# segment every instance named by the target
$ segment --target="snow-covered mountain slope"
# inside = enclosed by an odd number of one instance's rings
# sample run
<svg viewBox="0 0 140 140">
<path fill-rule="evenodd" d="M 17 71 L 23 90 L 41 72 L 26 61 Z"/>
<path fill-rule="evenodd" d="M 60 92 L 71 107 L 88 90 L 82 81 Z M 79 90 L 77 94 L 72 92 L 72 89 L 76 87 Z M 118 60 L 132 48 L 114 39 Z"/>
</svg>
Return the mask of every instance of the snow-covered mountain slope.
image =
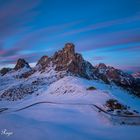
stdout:
<svg viewBox="0 0 140 140">
<path fill-rule="evenodd" d="M 19 139 L 24 140 L 29 138 L 29 136 L 36 140 L 44 139 L 53 140 L 61 139 L 66 140 L 71 140 L 72 138 L 80 140 L 91 140 L 95 139 L 104 140 L 118 140 L 125 139 L 130 140 L 132 139 L 139 140 L 139 135 L 137 135 L 140 129 L 139 126 L 132 125 L 136 120 L 135 119 L 131 120 L 131 125 L 121 125 L 121 123 L 124 119 L 117 117 L 113 117 L 103 112 L 98 110 L 95 106 L 96 105 L 99 107 L 103 107 L 107 100 L 112 99 L 116 99 L 123 104 L 130 106 L 130 108 L 135 110 L 140 111 L 140 102 L 138 98 L 134 98 L 118 87 L 105 84 L 101 81 L 89 80 L 84 79 L 73 76 L 65 76 L 49 84 L 45 84 L 41 89 L 40 87 L 37 91 L 38 95 L 32 94 L 20 100 L 16 101 L 1 101 L 0 106 L 3 108 L 7 108 L 7 110 L 0 112 L 0 130 L 7 129 L 7 131 L 12 131 L 14 134 L 8 137 L 11 140 Z M 4 140 L 6 135 L 0 135 L 0 139 Z M 38 75 L 36 73 L 32 78 Z M 43 74 L 42 77 L 46 77 Z M 126 116 L 125 120 L 126 122 L 127 118 Z M 88 87 L 95 87 L 91 88 Z"/>
<path fill-rule="evenodd" d="M 5 100 L 0 102 L 2 108 L 9 108 L 7 111 L 9 112 L 11 107 L 16 109 L 17 110 L 33 104 L 39 102 L 47 102 L 67 104 L 74 104 L 72 103 L 87 105 L 95 104 L 93 105 L 103 106 L 106 102 L 107 100 L 112 99 L 116 99 L 121 103 L 130 107 L 134 110 L 140 111 L 140 103 L 138 98 L 134 98 L 128 94 L 123 90 L 119 88 L 114 86 L 110 86 L 100 81 L 88 80 L 85 79 L 72 76 L 66 76 L 54 82 L 48 82 L 48 80 L 42 78 L 44 81 L 38 86 L 38 90 L 36 90 L 34 94 L 29 95 L 24 98 L 21 98 L 21 100 L 17 100 L 16 102 L 10 101 Z M 93 89 L 89 90 L 89 87 L 93 87 L 96 89 Z"/>
<path fill-rule="evenodd" d="M 51 64 L 46 70 L 46 71 L 42 73 L 41 71 L 37 71 L 30 76 L 30 78 L 20 78 L 20 77 L 24 71 L 25 73 L 24 68 L 23 68 L 17 71 L 13 71 L 3 76 L 0 76 L 0 80 L 1 84 L 0 89 L 0 96 L 1 100 L 15 101 L 21 99 L 22 99 L 28 96 L 28 95 L 35 94 L 35 95 L 38 94 L 38 90 L 41 89 L 42 89 L 47 86 L 56 81 L 65 75 L 65 72 L 61 71 L 62 72 L 58 72 L 53 69 L 56 68 L 51 66 Z M 25 69 L 26 70 L 28 71 L 28 69 Z"/>
</svg>

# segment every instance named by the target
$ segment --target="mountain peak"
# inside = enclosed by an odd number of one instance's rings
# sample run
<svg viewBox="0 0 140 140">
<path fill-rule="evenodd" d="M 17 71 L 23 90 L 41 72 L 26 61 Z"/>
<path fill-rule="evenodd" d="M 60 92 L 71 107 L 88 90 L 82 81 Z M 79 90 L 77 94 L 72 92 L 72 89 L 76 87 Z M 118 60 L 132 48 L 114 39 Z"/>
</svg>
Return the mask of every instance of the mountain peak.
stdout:
<svg viewBox="0 0 140 140">
<path fill-rule="evenodd" d="M 79 75 L 83 77 L 90 78 L 92 79 L 93 77 L 93 66 L 88 62 L 84 60 L 81 54 L 77 53 L 75 53 L 75 45 L 72 43 L 66 43 L 63 49 L 55 53 L 53 57 L 52 56 L 52 61 L 55 66 L 56 66 L 55 70 L 58 71 L 65 71 L 71 73 L 75 75 Z"/>
<path fill-rule="evenodd" d="M 108 67 L 103 63 L 99 63 L 96 67 L 98 68 L 105 69 Z"/>
<path fill-rule="evenodd" d="M 75 45 L 72 43 L 66 43 L 63 49 L 65 53 L 66 52 L 73 54 L 75 53 Z"/>
<path fill-rule="evenodd" d="M 49 57 L 45 55 L 46 56 L 42 56 L 37 63 L 36 66 L 38 66 L 42 69 L 45 69 L 48 65 L 50 62 L 50 58 Z"/>
<path fill-rule="evenodd" d="M 16 66 L 15 64 L 14 70 L 18 70 L 24 67 L 30 68 L 30 64 L 29 66 L 28 61 L 27 63 L 24 59 L 20 58 L 17 60 Z"/>
</svg>

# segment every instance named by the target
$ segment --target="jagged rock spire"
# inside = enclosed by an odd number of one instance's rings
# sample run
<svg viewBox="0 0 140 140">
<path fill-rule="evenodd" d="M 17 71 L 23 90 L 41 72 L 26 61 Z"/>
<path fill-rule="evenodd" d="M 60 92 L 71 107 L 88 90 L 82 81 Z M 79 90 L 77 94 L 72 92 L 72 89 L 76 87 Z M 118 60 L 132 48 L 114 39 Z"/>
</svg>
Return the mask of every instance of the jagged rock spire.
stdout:
<svg viewBox="0 0 140 140">
<path fill-rule="evenodd" d="M 66 43 L 63 49 L 56 52 L 54 54 L 52 57 L 45 56 L 41 57 L 41 58 L 38 62 L 36 66 L 38 67 L 36 67 L 39 71 L 43 71 L 48 68 L 51 63 L 53 67 L 54 66 L 56 71 L 64 71 L 72 74 L 77 75 L 88 78 L 93 78 L 93 66 L 88 62 L 83 59 L 82 55 L 75 52 L 75 45 L 72 43 Z"/>
<path fill-rule="evenodd" d="M 76 75 L 79 75 L 83 77 L 90 78 L 88 77 L 93 78 L 93 75 L 90 73 L 93 73 L 93 66 L 88 62 L 84 60 L 81 54 L 75 53 L 75 47 L 73 43 L 66 43 L 63 49 L 55 53 L 53 57 L 52 58 L 53 65 L 54 63 L 56 67 L 56 71 L 66 71 Z"/>
<path fill-rule="evenodd" d="M 66 52 L 70 54 L 74 54 L 75 52 L 75 45 L 72 43 L 66 43 L 64 49 L 63 47 L 64 52 Z"/>
<path fill-rule="evenodd" d="M 39 66 L 39 69 L 46 69 L 44 68 L 48 67 L 48 65 L 50 62 L 50 60 L 52 59 L 47 56 L 42 56 L 37 63 L 36 66 Z"/>
<path fill-rule="evenodd" d="M 14 70 L 18 70 L 24 67 L 29 68 L 31 68 L 29 64 L 28 65 L 28 61 L 27 63 L 24 59 L 20 58 L 17 60 L 16 66 L 15 64 Z"/>
</svg>

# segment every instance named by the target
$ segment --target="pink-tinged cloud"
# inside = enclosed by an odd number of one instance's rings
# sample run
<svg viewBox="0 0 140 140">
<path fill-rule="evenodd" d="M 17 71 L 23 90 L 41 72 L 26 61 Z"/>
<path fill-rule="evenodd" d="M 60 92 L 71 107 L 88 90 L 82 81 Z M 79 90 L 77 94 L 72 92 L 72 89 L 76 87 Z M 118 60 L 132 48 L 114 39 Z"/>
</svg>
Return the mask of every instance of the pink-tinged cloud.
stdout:
<svg viewBox="0 0 140 140">
<path fill-rule="evenodd" d="M 123 24 L 129 23 L 137 21 L 139 21 L 140 19 L 139 17 L 140 15 L 135 15 L 137 16 L 130 17 L 119 19 L 117 19 L 109 21 L 99 23 L 91 24 L 82 28 L 69 31 L 70 32 L 66 32 L 60 35 L 63 37 L 65 36 L 77 34 L 90 31 L 100 29 L 109 27 L 118 25 Z"/>
<path fill-rule="evenodd" d="M 126 65 L 124 66 L 120 66 L 119 65 L 120 69 L 128 71 L 138 72 L 139 71 L 140 73 L 140 66 L 134 66 L 130 65 Z"/>
<path fill-rule="evenodd" d="M 2 8 L 1 6 L 0 13 L 0 19 L 7 19 L 8 21 L 7 17 L 20 16 L 18 15 L 22 14 L 27 11 L 32 9 L 33 8 L 34 8 L 39 4 L 40 0 L 35 0 L 37 1 L 31 0 L 30 1 L 24 0 L 19 0 L 21 1 L 17 0 L 11 1 L 13 0 L 9 1 L 8 4 L 7 2 L 5 6 L 4 4 Z M 22 9 L 20 6 L 18 5 L 22 5 Z"/>
<path fill-rule="evenodd" d="M 136 33 L 136 29 L 132 30 L 122 31 L 120 31 L 105 33 L 100 34 L 92 37 L 91 35 L 89 38 L 87 38 L 82 40 L 78 40 L 77 43 L 79 47 L 79 49 L 77 50 L 83 51 L 87 51 L 96 49 L 111 48 L 112 50 L 115 49 L 115 50 L 117 49 L 112 46 L 123 45 L 125 45 L 131 43 L 129 44 L 134 43 L 139 43 L 140 41 L 140 34 Z M 140 29 L 137 29 L 137 31 L 140 31 Z"/>
<path fill-rule="evenodd" d="M 6 53 L 5 51 L 1 50 L 0 51 L 0 55 L 2 55 Z"/>
<path fill-rule="evenodd" d="M 34 48 L 35 48 L 36 43 L 41 42 L 39 41 L 44 41 L 44 39 L 47 43 L 48 39 L 50 40 L 50 35 L 53 35 L 54 38 L 55 34 L 60 31 L 68 28 L 69 27 L 76 25 L 82 21 L 80 20 L 77 21 L 71 22 L 63 24 L 51 26 L 52 27 L 46 27 L 39 29 L 36 30 L 32 32 L 27 34 L 16 42 L 10 49 L 5 49 L 1 56 L 2 57 L 5 59 L 9 59 L 9 57 L 15 56 L 19 55 L 20 52 L 24 50 L 28 50 Z M 48 46 L 51 47 L 52 49 L 52 46 Z M 59 43 L 56 44 L 59 45 Z M 53 39 L 52 41 L 54 41 Z"/>
<path fill-rule="evenodd" d="M 26 0 L 14 0 L 9 1 L 5 1 L 5 5 L 4 3 L 1 7 L 0 5 L 0 32 L 0 38 L 3 39 L 7 38 L 8 36 L 15 35 L 19 33 L 23 32 L 29 29 L 30 27 L 25 26 L 26 24 L 27 23 L 31 21 L 39 13 L 34 12 L 36 11 L 32 11 L 40 2 L 40 0 L 33 1 L 33 0 L 28 1 Z M 26 14 L 29 10 L 31 12 L 27 14 Z"/>
<path fill-rule="evenodd" d="M 19 40 L 14 44 L 13 48 L 19 50 L 17 49 L 21 50 L 20 49 L 22 50 L 32 48 L 36 47 L 34 45 L 39 42 L 41 41 L 42 43 L 43 41 L 48 42 L 52 40 L 53 42 L 57 36 L 61 31 L 66 29 L 72 26 L 76 25 L 80 22 L 82 21 L 80 20 L 78 21 L 76 21 L 68 23 L 57 25 L 41 28 L 31 32 L 26 35 L 20 40 Z"/>
</svg>

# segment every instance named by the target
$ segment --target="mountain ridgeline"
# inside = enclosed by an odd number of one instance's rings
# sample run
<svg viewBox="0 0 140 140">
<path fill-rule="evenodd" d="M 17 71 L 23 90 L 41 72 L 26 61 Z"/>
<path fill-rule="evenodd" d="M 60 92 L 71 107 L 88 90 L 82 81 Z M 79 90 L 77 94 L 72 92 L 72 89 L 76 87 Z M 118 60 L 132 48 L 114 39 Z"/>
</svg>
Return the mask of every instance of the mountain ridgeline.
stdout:
<svg viewBox="0 0 140 140">
<path fill-rule="evenodd" d="M 113 83 L 122 88 L 139 97 L 140 97 L 140 78 L 137 78 L 132 75 L 129 74 L 124 72 L 123 71 L 110 66 L 106 66 L 106 65 L 102 63 L 98 64 L 100 65 L 94 66 L 89 62 L 83 59 L 82 55 L 78 53 L 75 52 L 75 47 L 73 43 L 67 43 L 62 50 L 56 51 L 52 57 L 44 56 L 43 55 L 37 63 L 35 67 L 31 68 L 29 64 L 23 59 L 18 59 L 17 63 L 13 69 L 11 68 L 4 68 L 0 70 L 0 75 L 3 76 L 9 75 L 15 72 L 22 71 L 22 69 L 26 69 L 17 77 L 20 78 L 25 78 L 29 79 L 30 77 L 31 76 L 37 72 L 44 73 L 49 69 L 52 67 L 57 72 L 63 72 L 65 73 L 62 77 L 66 75 L 71 75 L 85 78 L 91 80 L 101 80 L 107 84 L 111 84 Z"/>
</svg>

